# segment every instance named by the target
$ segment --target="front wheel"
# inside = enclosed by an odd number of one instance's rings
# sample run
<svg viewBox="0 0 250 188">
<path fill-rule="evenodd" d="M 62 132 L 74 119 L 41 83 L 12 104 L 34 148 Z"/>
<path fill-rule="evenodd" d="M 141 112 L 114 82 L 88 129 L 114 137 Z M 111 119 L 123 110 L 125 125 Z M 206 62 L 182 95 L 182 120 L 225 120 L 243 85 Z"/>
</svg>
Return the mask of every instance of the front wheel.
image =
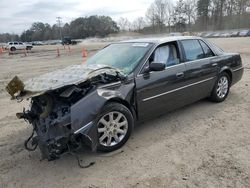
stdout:
<svg viewBox="0 0 250 188">
<path fill-rule="evenodd" d="M 221 102 L 225 100 L 229 92 L 230 86 L 230 79 L 227 73 L 224 72 L 220 74 L 211 94 L 211 95 L 210 99 L 214 102 Z"/>
<path fill-rule="evenodd" d="M 97 123 L 98 138 L 99 142 L 98 145 L 97 150 L 101 151 L 110 152 L 118 149 L 124 145 L 129 138 L 131 134 L 134 124 L 133 116 L 129 109 L 123 105 L 118 103 L 110 103 L 105 106 L 104 107 L 103 111 L 99 117 Z"/>
</svg>

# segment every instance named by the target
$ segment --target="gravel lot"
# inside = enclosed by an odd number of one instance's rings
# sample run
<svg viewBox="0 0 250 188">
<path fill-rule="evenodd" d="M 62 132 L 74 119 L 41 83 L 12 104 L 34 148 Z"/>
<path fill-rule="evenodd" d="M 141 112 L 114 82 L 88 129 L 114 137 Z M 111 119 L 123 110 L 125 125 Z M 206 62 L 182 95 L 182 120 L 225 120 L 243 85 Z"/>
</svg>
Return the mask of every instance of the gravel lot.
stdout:
<svg viewBox="0 0 250 188">
<path fill-rule="evenodd" d="M 22 110 L 23 105 L 28 105 L 25 101 L 21 104 L 9 100 L 9 96 L 4 92 L 4 87 L 13 76 L 18 75 L 23 79 L 29 78 L 73 64 L 78 64 L 85 61 L 81 56 L 81 45 L 73 46 L 70 52 L 60 46 L 61 57 L 56 57 L 56 46 L 33 47 L 32 53 L 11 55 L 5 54 L 0 54 L 0 188 L 11 187 L 47 187 L 72 187 L 161 187 L 250 187 L 250 69 L 250 38 L 230 38 L 226 39 L 213 39 L 212 41 L 227 51 L 241 53 L 245 70 L 242 80 L 232 88 L 226 101 L 219 104 L 212 103 L 206 100 L 202 100 L 194 104 L 190 105 L 158 118 L 137 126 L 131 138 L 121 150 L 109 154 L 95 153 L 83 153 L 78 156 L 86 163 L 95 161 L 95 165 L 85 169 L 79 168 L 74 157 L 69 155 L 63 156 L 60 160 L 49 162 L 45 160 L 40 161 L 40 151 L 30 152 L 24 150 L 23 142 L 31 134 L 31 129 L 25 121 L 19 120 L 15 117 L 15 113 Z M 96 49 L 106 45 L 102 43 L 86 44 L 87 49 Z"/>
</svg>

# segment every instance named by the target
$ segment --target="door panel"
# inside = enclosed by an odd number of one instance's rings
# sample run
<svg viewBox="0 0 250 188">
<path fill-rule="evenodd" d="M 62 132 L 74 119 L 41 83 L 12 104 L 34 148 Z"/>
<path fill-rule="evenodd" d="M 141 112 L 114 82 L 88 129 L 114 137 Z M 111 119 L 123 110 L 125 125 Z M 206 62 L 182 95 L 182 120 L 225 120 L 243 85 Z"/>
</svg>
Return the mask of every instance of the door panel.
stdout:
<svg viewBox="0 0 250 188">
<path fill-rule="evenodd" d="M 216 77 L 218 73 L 219 68 L 218 65 L 219 57 L 214 55 L 210 48 L 206 45 L 204 41 L 198 40 L 192 40 L 188 39 L 190 40 L 185 40 L 181 41 L 182 45 L 183 45 L 183 49 L 185 56 L 185 58 L 187 62 L 183 63 L 186 65 L 186 71 L 185 73 L 186 83 L 191 86 L 187 89 L 187 93 L 191 93 L 193 94 L 189 96 L 191 101 L 195 101 L 208 96 L 210 93 L 215 83 Z"/>
<path fill-rule="evenodd" d="M 185 97 L 185 92 L 178 89 L 185 86 L 185 74 L 184 76 L 185 68 L 185 64 L 182 63 L 177 65 L 166 68 L 164 71 L 156 72 L 152 72 L 136 77 L 137 101 L 139 118 L 145 119 L 162 114 L 166 113 L 166 112 L 177 108 L 183 105 L 183 101 Z"/>
</svg>

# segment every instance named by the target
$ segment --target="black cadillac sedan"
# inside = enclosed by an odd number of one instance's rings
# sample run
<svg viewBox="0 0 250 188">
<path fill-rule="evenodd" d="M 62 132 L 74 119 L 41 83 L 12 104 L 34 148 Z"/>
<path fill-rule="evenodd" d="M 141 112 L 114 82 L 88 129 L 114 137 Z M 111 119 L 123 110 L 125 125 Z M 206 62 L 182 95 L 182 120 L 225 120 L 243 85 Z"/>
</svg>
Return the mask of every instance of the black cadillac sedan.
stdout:
<svg viewBox="0 0 250 188">
<path fill-rule="evenodd" d="M 168 38 L 139 39 L 115 43 L 109 45 L 87 60 L 86 64 L 73 66 L 23 82 L 17 76 L 5 87 L 12 97 L 18 99 L 28 98 L 31 103 L 30 108 L 21 113 L 17 113 L 17 117 L 27 119 L 34 129 L 33 133 L 25 143 L 26 150 L 34 150 L 38 145 L 44 158 L 51 160 L 59 158 L 61 154 L 70 151 L 75 151 L 84 145 L 89 146 L 94 150 L 107 151 L 113 151 L 123 146 L 130 136 L 135 124 L 139 121 L 152 118 L 204 98 L 208 98 L 214 102 L 221 102 L 225 100 L 231 86 L 240 80 L 243 74 L 243 68 L 240 55 L 236 53 L 227 53 L 202 38 L 196 37 L 166 37 Z"/>
</svg>

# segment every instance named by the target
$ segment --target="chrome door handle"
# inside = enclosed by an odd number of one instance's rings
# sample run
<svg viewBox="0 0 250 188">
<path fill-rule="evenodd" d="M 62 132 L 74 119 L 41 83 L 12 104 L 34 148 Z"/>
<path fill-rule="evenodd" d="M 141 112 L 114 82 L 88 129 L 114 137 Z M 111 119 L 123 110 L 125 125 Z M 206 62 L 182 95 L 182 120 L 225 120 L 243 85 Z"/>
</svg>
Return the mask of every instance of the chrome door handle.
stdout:
<svg viewBox="0 0 250 188">
<path fill-rule="evenodd" d="M 214 67 L 218 65 L 218 63 L 213 63 L 212 66 Z"/>
<path fill-rule="evenodd" d="M 180 72 L 175 75 L 177 76 L 175 77 L 180 78 L 184 76 L 184 73 L 182 72 Z"/>
</svg>

